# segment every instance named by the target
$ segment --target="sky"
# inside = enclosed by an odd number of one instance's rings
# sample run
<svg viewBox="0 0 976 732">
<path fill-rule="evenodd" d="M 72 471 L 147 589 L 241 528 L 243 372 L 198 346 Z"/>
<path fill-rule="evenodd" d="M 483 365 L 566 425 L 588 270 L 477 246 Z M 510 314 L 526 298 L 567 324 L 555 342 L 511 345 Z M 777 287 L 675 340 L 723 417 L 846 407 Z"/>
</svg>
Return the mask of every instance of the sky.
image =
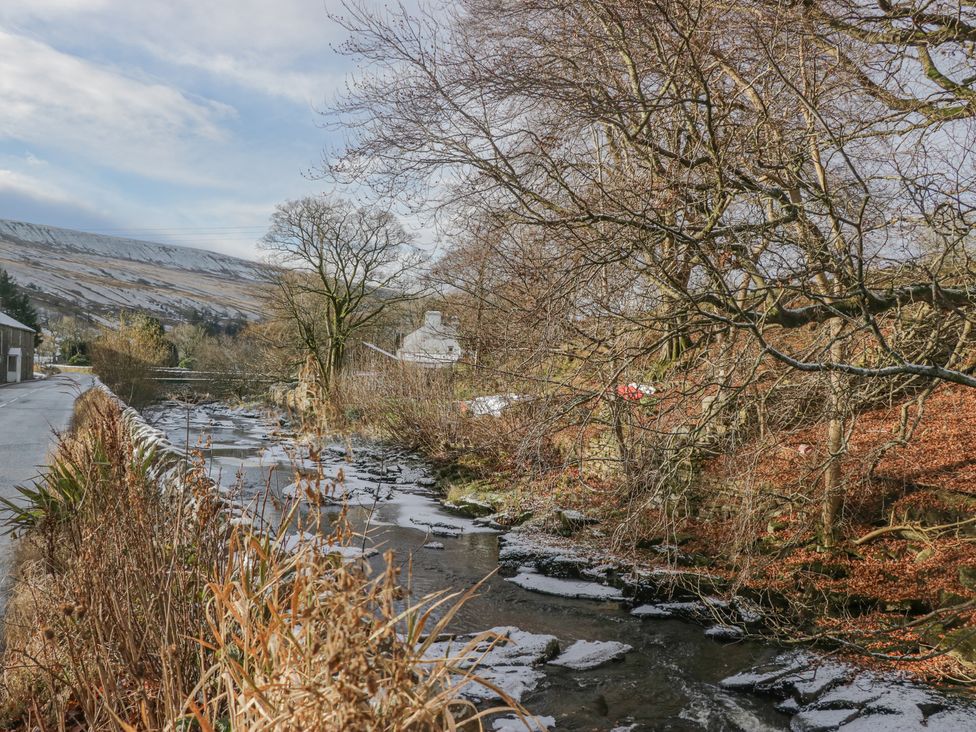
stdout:
<svg viewBox="0 0 976 732">
<path fill-rule="evenodd" d="M 0 217 L 202 248 L 252 258 L 276 203 L 330 189 L 330 184 L 312 175 L 331 139 L 320 114 L 340 90 L 352 65 L 333 50 L 344 39 L 344 31 L 327 16 L 340 10 L 337 0 L 0 0 L 0 207 Z"/>
</svg>

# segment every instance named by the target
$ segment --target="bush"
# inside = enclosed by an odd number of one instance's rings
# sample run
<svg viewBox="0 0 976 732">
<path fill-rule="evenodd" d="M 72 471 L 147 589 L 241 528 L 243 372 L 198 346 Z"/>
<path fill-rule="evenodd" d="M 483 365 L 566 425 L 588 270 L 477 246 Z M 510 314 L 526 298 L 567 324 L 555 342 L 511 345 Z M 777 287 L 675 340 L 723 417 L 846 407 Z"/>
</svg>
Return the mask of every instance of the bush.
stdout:
<svg viewBox="0 0 976 732">
<path fill-rule="evenodd" d="M 91 345 L 90 353 L 93 370 L 106 385 L 132 406 L 141 407 L 153 401 L 161 391 L 159 383 L 154 377 L 153 369 L 169 364 L 172 359 L 172 344 L 165 340 L 162 327 L 157 320 L 143 316 L 129 316 L 122 314 L 117 329 L 103 329 L 99 336 Z"/>
</svg>

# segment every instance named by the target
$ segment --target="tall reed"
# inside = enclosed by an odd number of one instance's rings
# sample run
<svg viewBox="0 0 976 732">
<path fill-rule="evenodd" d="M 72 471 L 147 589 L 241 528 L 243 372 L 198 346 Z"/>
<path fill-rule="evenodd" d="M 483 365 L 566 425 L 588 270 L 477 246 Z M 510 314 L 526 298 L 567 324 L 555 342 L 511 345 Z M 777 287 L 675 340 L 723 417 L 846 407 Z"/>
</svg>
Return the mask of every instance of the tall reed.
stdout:
<svg viewBox="0 0 976 732">
<path fill-rule="evenodd" d="M 9 728 L 49 730 L 403 730 L 478 729 L 488 711 L 476 709 L 458 693 L 463 685 L 478 679 L 462 658 L 424 659 L 431 640 L 441 634 L 467 595 L 436 595 L 406 606 L 392 556 L 375 571 L 365 561 L 344 559 L 338 547 L 349 545 L 350 533 L 342 521 L 330 533 L 297 542 L 257 531 L 250 524 L 228 521 L 201 459 L 189 467 L 181 496 L 165 492 L 152 471 L 153 454 L 137 449 L 123 422 L 118 403 L 95 390 L 79 400 L 75 429 L 59 438 L 48 475 L 23 497 L 32 503 L 8 513 L 9 523 L 22 534 L 14 583 L 4 624 L 5 642 L 0 693 L 0 723 Z"/>
</svg>

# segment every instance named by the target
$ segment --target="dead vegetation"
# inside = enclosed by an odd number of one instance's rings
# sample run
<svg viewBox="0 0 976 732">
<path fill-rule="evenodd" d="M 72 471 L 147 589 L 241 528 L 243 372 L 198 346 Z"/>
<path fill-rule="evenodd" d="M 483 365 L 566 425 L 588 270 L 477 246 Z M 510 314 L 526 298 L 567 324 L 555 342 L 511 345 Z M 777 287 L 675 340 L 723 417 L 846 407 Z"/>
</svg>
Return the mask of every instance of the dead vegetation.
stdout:
<svg viewBox="0 0 976 732">
<path fill-rule="evenodd" d="M 228 523 L 202 465 L 191 466 L 180 495 L 166 494 L 149 469 L 154 455 L 136 450 L 122 422 L 118 405 L 99 391 L 91 391 L 80 400 L 74 430 L 60 437 L 49 473 L 37 490 L 46 496 L 10 516 L 20 535 L 18 564 L 6 616 L 1 695 L 4 728 L 52 730 L 93 729 L 120 730 L 408 730 L 479 729 L 487 710 L 478 710 L 458 695 L 459 686 L 477 679 L 475 669 L 460 670 L 453 658 L 423 659 L 429 643 L 441 633 L 465 597 L 441 594 L 414 601 L 405 596 L 391 557 L 375 573 L 363 561 L 345 562 L 333 549 L 351 538 L 342 523 L 293 549 L 267 535 Z"/>
</svg>

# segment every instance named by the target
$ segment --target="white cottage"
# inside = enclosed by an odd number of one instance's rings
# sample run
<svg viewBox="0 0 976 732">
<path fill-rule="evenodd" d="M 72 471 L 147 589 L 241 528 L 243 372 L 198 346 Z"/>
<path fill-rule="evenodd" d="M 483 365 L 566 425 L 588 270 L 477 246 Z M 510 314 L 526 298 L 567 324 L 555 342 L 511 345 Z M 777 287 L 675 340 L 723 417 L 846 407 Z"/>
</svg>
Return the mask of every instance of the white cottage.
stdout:
<svg viewBox="0 0 976 732">
<path fill-rule="evenodd" d="M 434 367 L 451 365 L 460 359 L 461 350 L 457 340 L 457 329 L 455 325 L 443 321 L 442 314 L 437 311 L 427 311 L 424 317 L 424 322 L 422 326 L 404 337 L 396 355 L 399 361 Z"/>
</svg>

